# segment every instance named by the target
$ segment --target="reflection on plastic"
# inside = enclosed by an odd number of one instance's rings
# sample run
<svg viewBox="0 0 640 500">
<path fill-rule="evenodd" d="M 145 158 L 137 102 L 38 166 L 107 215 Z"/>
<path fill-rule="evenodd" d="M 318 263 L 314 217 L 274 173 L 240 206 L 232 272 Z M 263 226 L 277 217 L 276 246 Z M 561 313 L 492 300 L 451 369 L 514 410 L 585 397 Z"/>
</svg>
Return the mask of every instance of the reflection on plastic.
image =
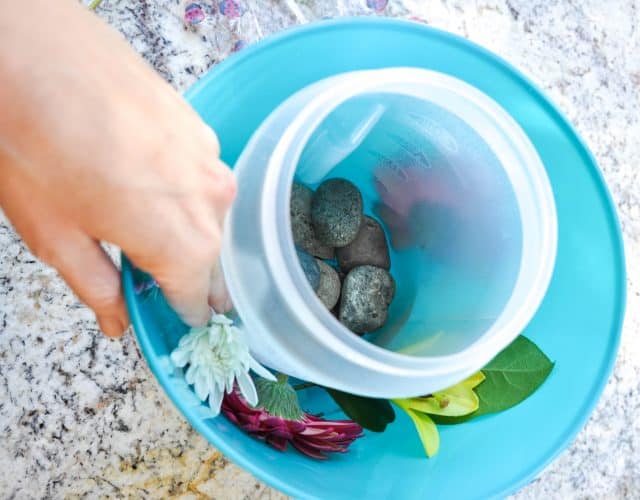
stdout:
<svg viewBox="0 0 640 500">
<path fill-rule="evenodd" d="M 305 179 L 307 183 L 314 184 L 319 182 L 337 165 L 358 148 L 371 130 L 378 123 L 386 108 L 379 103 L 364 99 L 356 99 L 348 102 L 339 108 L 339 112 L 333 113 L 326 119 L 320 132 L 315 134 L 307 145 L 300 162 L 297 175 Z"/>
</svg>

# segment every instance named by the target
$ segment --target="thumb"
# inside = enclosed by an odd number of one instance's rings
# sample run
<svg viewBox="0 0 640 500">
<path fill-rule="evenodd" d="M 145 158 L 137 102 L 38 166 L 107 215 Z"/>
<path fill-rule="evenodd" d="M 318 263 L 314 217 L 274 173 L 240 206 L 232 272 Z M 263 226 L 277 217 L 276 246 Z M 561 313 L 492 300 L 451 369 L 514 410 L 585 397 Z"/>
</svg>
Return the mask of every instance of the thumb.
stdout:
<svg viewBox="0 0 640 500">
<path fill-rule="evenodd" d="M 120 337 L 128 327 L 129 321 L 121 289 L 119 274 L 114 264 L 98 242 L 79 232 L 71 232 L 60 237 L 58 246 L 53 246 L 48 250 L 38 252 L 42 259 L 57 269 L 62 277 L 84 303 L 94 311 L 101 330 L 109 337 Z"/>
</svg>

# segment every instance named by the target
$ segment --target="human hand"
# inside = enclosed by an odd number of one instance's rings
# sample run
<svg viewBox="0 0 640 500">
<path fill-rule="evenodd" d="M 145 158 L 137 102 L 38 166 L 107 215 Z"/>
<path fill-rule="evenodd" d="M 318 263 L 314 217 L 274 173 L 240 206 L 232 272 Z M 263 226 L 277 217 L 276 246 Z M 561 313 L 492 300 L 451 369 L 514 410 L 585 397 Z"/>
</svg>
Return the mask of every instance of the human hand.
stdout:
<svg viewBox="0 0 640 500">
<path fill-rule="evenodd" d="M 231 308 L 218 265 L 223 218 L 235 195 L 235 180 L 229 169 L 220 161 L 217 137 L 170 86 L 161 80 L 115 32 L 73 0 L 59 1 L 53 9 L 47 0 L 36 0 L 29 5 L 34 16 L 24 16 L 20 0 L 7 0 L 0 9 L 0 205 L 28 246 L 38 257 L 56 268 L 82 301 L 94 310 L 101 328 L 108 336 L 118 336 L 129 326 L 117 270 L 98 242 L 104 241 L 119 245 L 135 265 L 153 275 L 171 304 L 189 325 L 204 324 L 210 316 L 208 304 L 221 311 Z"/>
</svg>

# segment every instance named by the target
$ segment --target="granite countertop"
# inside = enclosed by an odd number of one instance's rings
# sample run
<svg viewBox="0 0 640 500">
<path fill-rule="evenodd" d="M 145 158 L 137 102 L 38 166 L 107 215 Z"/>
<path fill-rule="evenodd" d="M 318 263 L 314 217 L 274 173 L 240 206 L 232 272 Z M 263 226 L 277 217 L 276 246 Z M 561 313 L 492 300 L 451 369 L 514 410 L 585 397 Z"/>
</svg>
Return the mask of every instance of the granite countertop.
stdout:
<svg viewBox="0 0 640 500">
<path fill-rule="evenodd" d="M 195 30 L 185 29 L 182 19 L 185 4 L 180 0 L 104 0 L 97 14 L 123 33 L 135 48 L 178 90 L 184 90 L 213 64 L 245 45 L 292 25 L 325 17 L 351 14 L 414 17 L 470 39 L 501 55 L 536 81 L 573 122 L 597 158 L 618 207 L 625 238 L 628 273 L 628 304 L 622 343 L 614 373 L 594 414 L 573 445 L 548 467 L 537 480 L 518 493 L 515 498 L 627 498 L 640 496 L 640 245 L 640 5 L 636 0 L 511 0 L 443 1 L 327 0 L 234 0 L 203 2 L 208 18 Z M 89 311 L 70 293 L 56 273 L 35 260 L 0 213 L 0 426 L 3 430 L 0 458 L 0 498 L 84 497 L 189 498 L 279 498 L 283 497 L 228 461 L 187 424 L 156 385 L 131 334 L 116 342 L 101 337 Z"/>
</svg>

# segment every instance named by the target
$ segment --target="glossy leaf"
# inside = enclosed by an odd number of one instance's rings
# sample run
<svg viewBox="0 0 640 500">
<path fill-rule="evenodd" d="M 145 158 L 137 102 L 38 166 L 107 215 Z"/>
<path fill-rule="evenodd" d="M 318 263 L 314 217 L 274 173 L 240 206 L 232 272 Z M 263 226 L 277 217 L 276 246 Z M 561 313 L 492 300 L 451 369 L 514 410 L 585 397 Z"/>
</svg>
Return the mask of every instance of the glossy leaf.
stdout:
<svg viewBox="0 0 640 500">
<path fill-rule="evenodd" d="M 493 359 L 482 371 L 487 379 L 477 387 L 476 391 L 479 398 L 479 407 L 477 411 L 469 415 L 458 417 L 439 416 L 433 419 L 438 423 L 447 424 L 455 424 L 463 422 L 481 415 L 503 411 L 516 405 L 533 394 L 544 382 L 552 370 L 554 365 L 544 353 L 531 340 L 521 335 L 511 344 Z"/>
<path fill-rule="evenodd" d="M 395 420 L 395 412 L 389 401 L 381 399 L 370 398 L 358 396 L 327 388 L 328 393 L 348 417 L 366 429 L 377 432 L 383 432 L 387 425 Z"/>
</svg>

